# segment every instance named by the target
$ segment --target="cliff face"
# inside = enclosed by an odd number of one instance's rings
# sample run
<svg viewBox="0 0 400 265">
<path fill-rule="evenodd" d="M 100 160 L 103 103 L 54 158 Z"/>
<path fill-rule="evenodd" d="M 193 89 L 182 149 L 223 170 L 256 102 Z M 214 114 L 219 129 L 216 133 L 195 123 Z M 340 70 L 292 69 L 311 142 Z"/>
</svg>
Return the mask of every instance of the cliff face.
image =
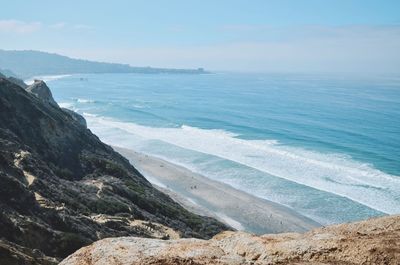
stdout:
<svg viewBox="0 0 400 265">
<path fill-rule="evenodd" d="M 45 256 L 60 258 L 65 257 L 81 247 L 105 237 L 130 236 L 161 238 L 193 237 L 208 238 L 221 231 L 229 228 L 213 219 L 192 214 L 173 201 L 168 196 L 153 188 L 149 182 L 124 158 L 102 142 L 86 128 L 80 118 L 58 107 L 52 98 L 42 97 L 40 88 L 33 94 L 4 78 L 0 78 L 0 264 L 21 264 L 17 260 L 24 260 L 28 264 L 43 264 L 56 261 Z"/>
<path fill-rule="evenodd" d="M 258 236 L 251 235 L 243 232 L 224 232 L 207 241 L 196 239 L 186 239 L 163 241 L 159 240 L 129 237 L 104 239 L 78 251 L 63 261 L 60 265 L 85 265 L 150 264 L 154 265 L 179 264 L 203 265 L 210 264 L 228 265 L 255 264 L 339 264 L 343 265 L 366 264 L 400 264 L 400 216 L 391 216 L 355 223 L 345 224 L 316 229 L 304 234 L 292 233 Z"/>
<path fill-rule="evenodd" d="M 0 78 L 6 79 L 12 83 L 13 83 L 25 89 L 29 86 L 28 85 L 24 83 L 24 81 L 11 75 L 10 74 L 7 78 L 7 76 L 1 72 L 0 73 Z M 9 73 L 12 74 L 14 73 Z M 2 69 L 1 71 L 3 71 Z"/>
<path fill-rule="evenodd" d="M 44 81 L 40 80 L 34 80 L 34 83 L 31 85 L 25 88 L 26 90 L 27 91 L 33 94 L 37 97 L 41 99 L 41 100 L 54 106 L 58 106 L 58 105 L 53 98 L 52 94 L 50 90 Z"/>
</svg>

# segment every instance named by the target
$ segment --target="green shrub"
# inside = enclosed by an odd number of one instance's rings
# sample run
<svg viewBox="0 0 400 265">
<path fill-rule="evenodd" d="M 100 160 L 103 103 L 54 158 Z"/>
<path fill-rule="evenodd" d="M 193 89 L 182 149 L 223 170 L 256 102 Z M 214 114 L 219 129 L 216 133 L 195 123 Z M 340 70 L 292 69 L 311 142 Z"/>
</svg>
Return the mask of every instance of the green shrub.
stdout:
<svg viewBox="0 0 400 265">
<path fill-rule="evenodd" d="M 59 256 L 63 258 L 69 255 L 82 247 L 87 245 L 91 243 L 92 242 L 78 234 L 72 233 L 67 233 L 69 232 L 65 233 L 62 233 L 59 239 L 59 243 L 57 245 L 57 252 Z"/>
</svg>

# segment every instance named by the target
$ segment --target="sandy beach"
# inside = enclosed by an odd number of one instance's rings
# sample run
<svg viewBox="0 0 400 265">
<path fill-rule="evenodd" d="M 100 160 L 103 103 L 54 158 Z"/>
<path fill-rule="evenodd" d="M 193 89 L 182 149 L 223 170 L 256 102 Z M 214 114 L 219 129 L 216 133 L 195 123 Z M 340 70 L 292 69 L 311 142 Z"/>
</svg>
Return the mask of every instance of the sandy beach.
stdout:
<svg viewBox="0 0 400 265">
<path fill-rule="evenodd" d="M 209 179 L 199 174 L 193 172 L 185 168 L 155 157 L 144 154 L 132 150 L 116 147 L 112 147 L 117 151 L 124 156 L 157 188 L 168 194 L 175 200 L 189 210 L 198 214 L 214 217 L 224 222 L 238 230 L 242 230 L 258 234 L 288 232 L 301 232 L 321 225 L 316 222 L 282 205 L 253 196 L 223 183 Z"/>
</svg>

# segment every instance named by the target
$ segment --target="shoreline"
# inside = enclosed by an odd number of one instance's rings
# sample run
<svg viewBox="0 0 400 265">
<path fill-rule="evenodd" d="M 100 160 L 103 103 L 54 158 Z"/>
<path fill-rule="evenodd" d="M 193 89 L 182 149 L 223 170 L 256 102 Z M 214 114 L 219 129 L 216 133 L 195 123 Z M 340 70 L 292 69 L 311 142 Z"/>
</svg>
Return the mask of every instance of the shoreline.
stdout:
<svg viewBox="0 0 400 265">
<path fill-rule="evenodd" d="M 313 220 L 304 216 L 285 206 L 252 195 L 234 188 L 227 184 L 210 179 L 189 170 L 183 167 L 153 156 L 137 152 L 133 150 L 114 146 L 112 146 L 113 149 L 128 159 L 133 166 L 138 169 L 153 186 L 167 194 L 181 205 L 188 210 L 197 214 L 213 217 L 227 224 L 236 229 L 258 234 L 290 232 L 304 232 L 321 225 Z"/>
</svg>

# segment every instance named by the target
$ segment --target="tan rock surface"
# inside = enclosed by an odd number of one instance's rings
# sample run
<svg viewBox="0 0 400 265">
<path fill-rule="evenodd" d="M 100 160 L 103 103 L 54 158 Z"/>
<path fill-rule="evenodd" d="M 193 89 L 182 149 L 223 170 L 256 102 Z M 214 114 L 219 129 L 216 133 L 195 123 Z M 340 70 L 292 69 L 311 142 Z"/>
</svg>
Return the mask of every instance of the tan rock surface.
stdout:
<svg viewBox="0 0 400 265">
<path fill-rule="evenodd" d="M 224 232 L 207 241 L 195 239 L 163 240 L 129 237 L 103 239 L 79 250 L 63 261 L 61 265 L 81 265 L 160 264 L 278 264 L 400 264 L 400 215 L 373 219 L 355 223 L 337 225 L 323 228 L 319 228 L 303 234 L 293 233 L 257 236 L 242 232 Z"/>
</svg>

